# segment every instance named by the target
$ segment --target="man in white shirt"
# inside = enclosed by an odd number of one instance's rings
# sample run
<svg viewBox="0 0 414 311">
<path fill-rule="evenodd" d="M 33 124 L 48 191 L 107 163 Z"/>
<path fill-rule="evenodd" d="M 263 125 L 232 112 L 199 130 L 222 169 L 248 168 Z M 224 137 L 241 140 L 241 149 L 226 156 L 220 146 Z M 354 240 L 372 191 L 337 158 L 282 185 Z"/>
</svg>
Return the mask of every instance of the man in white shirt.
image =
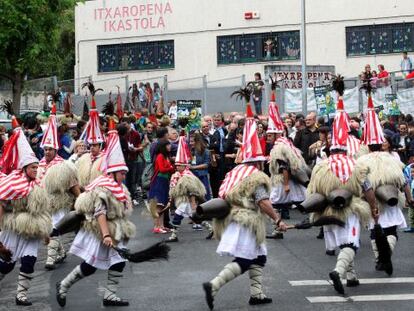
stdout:
<svg viewBox="0 0 414 311">
<path fill-rule="evenodd" d="M 407 74 L 408 74 L 412 71 L 413 67 L 412 69 L 413 66 L 411 58 L 409 57 L 406 51 L 404 51 L 402 55 L 403 57 L 400 64 L 401 70 L 404 77 L 405 78 Z"/>
</svg>

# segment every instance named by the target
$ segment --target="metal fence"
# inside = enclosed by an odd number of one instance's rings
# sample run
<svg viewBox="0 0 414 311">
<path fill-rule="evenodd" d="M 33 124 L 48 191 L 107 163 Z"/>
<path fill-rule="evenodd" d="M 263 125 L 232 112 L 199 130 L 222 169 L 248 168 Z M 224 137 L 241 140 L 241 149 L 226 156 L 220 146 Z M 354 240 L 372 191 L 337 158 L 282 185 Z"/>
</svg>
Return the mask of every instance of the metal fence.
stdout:
<svg viewBox="0 0 414 311">
<path fill-rule="evenodd" d="M 127 95 L 132 96 L 132 89 L 133 84 L 149 83 L 153 89 L 154 84 L 158 84 L 165 103 L 175 100 L 201 100 L 203 113 L 210 114 L 219 111 L 225 112 L 238 111 L 245 111 L 245 102 L 230 97 L 231 93 L 247 83 L 245 75 L 230 77 L 214 80 L 209 79 L 207 75 L 192 77 L 176 80 L 170 80 L 167 75 L 161 76 L 149 76 L 140 81 L 130 79 L 128 75 L 120 75 L 115 77 L 104 77 L 93 80 L 91 76 L 82 77 L 78 79 L 73 79 L 60 81 L 55 77 L 50 77 L 25 81 L 22 96 L 21 108 L 27 110 L 41 110 L 46 99 L 47 93 L 59 91 L 72 94 L 73 110 L 76 114 L 81 112 L 87 91 L 81 91 L 81 85 L 85 82 L 90 81 L 94 82 L 96 88 L 101 88 L 105 91 L 96 94 L 97 109 L 101 109 L 108 100 L 108 95 L 111 91 L 114 100 L 119 88 L 124 103 Z M 405 80 L 401 71 L 391 72 L 389 78 L 376 80 L 377 92 L 376 101 L 385 100 L 385 94 L 395 93 L 401 94 L 404 104 L 414 105 L 414 79 Z M 282 87 L 277 89 L 277 102 L 280 107 L 281 113 L 294 110 L 301 111 L 300 104 L 293 109 L 290 102 L 299 90 L 291 89 L 286 89 Z M 265 80 L 265 89 L 262 102 L 263 111 L 266 112 L 271 93 L 270 80 Z M 360 88 L 362 83 L 359 77 L 345 78 L 345 86 L 348 90 Z M 0 82 L 0 100 L 11 97 L 11 84 L 4 82 Z M 310 103 L 313 99 L 313 89 L 308 89 L 308 111 L 315 110 L 314 104 Z M 360 111 L 366 102 L 366 97 L 360 91 L 358 107 Z"/>
</svg>

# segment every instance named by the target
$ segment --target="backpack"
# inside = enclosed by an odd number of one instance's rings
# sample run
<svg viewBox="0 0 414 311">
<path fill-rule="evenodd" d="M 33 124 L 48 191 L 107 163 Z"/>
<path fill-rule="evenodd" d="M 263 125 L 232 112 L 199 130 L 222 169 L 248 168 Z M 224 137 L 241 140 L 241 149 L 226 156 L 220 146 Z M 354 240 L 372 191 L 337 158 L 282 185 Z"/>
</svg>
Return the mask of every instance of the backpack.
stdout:
<svg viewBox="0 0 414 311">
<path fill-rule="evenodd" d="M 154 174 L 154 167 L 153 163 L 149 163 L 145 166 L 141 179 L 141 185 L 144 190 L 149 190 L 152 178 L 153 178 Z"/>
</svg>

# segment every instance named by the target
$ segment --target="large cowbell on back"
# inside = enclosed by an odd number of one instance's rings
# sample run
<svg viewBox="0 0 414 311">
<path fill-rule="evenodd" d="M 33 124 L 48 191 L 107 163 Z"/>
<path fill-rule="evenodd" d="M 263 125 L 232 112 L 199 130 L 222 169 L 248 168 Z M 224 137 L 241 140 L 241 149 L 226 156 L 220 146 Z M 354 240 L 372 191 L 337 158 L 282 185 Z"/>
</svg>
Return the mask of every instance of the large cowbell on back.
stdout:
<svg viewBox="0 0 414 311">
<path fill-rule="evenodd" d="M 230 205 L 224 200 L 219 198 L 215 198 L 197 206 L 196 211 L 196 215 L 204 220 L 215 218 L 220 219 L 224 219 L 230 212 Z"/>
</svg>

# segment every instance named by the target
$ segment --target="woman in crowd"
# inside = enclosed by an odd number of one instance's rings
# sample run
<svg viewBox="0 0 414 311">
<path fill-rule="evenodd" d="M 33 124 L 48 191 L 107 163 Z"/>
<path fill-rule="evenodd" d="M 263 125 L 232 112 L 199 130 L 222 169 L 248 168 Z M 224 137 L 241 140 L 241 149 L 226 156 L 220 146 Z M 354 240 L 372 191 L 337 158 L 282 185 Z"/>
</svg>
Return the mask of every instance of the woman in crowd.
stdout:
<svg viewBox="0 0 414 311">
<path fill-rule="evenodd" d="M 61 124 L 58 129 L 58 133 L 60 145 L 61 146 L 59 150 L 58 151 L 58 155 L 62 157 L 63 159 L 68 160 L 71 155 L 73 151 L 74 146 L 74 142 L 69 132 L 69 128 L 67 124 Z"/>
<path fill-rule="evenodd" d="M 328 158 L 329 154 L 329 138 L 330 134 L 329 131 L 329 127 L 325 126 L 323 126 L 319 128 L 319 140 L 313 144 L 309 147 L 309 153 L 311 157 L 316 158 L 316 160 L 315 164 L 317 164 L 321 161 Z"/>
<path fill-rule="evenodd" d="M 154 224 L 153 233 L 166 233 L 169 231 L 163 226 L 164 220 L 164 213 L 169 200 L 169 184 L 171 175 L 174 171 L 174 168 L 170 160 L 171 145 L 169 141 L 159 141 L 155 154 L 154 171 L 154 175 L 150 185 L 149 196 L 149 202 L 151 210 L 157 210 L 160 216 L 154 220 Z"/>
<path fill-rule="evenodd" d="M 294 132 L 293 125 L 294 125 L 293 120 L 289 117 L 288 117 L 284 119 L 284 123 L 287 128 L 288 136 L 285 137 L 290 137 L 290 135 Z"/>
<path fill-rule="evenodd" d="M 177 153 L 179 137 L 177 130 L 171 127 L 168 127 L 168 138 L 171 145 L 170 158 L 171 156 L 172 160 L 175 160 L 176 153 Z"/>
<path fill-rule="evenodd" d="M 210 162 L 210 153 L 206 146 L 206 145 L 200 133 L 196 132 L 193 136 L 190 137 L 190 145 L 192 157 L 190 169 L 195 176 L 198 177 L 203 184 L 206 190 L 206 198 L 205 196 L 206 201 L 211 200 L 211 192 L 209 178 L 208 173 L 208 169 Z"/>
<path fill-rule="evenodd" d="M 145 127 L 145 130 L 141 138 L 141 145 L 143 149 L 143 151 L 139 154 L 138 159 L 138 175 L 140 179 L 142 175 L 146 166 L 151 163 L 151 157 L 150 148 L 155 138 L 155 126 L 152 122 L 148 122 Z M 142 197 L 142 198 L 146 199 L 146 193 L 142 192 Z M 141 190 L 142 191 L 142 187 Z"/>
<path fill-rule="evenodd" d="M 382 145 L 382 151 L 387 152 L 389 152 L 396 160 L 401 161 L 400 158 L 399 154 L 395 151 L 394 150 L 393 142 L 391 136 L 387 135 L 385 135 L 385 140 Z"/>
<path fill-rule="evenodd" d="M 81 156 L 87 151 L 87 148 L 85 143 L 83 140 L 79 140 L 75 142 L 74 149 L 74 153 L 70 156 L 69 160 L 73 163 L 76 164 Z"/>
<path fill-rule="evenodd" d="M 231 170 L 237 165 L 236 162 L 237 156 L 242 143 L 243 132 L 243 128 L 237 128 L 235 129 L 231 129 L 228 136 L 225 147 L 225 158 L 226 172 L 230 171 Z"/>
<path fill-rule="evenodd" d="M 266 146 L 266 131 L 267 127 L 265 122 L 263 121 L 259 121 L 257 125 L 257 131 L 258 135 L 262 150 L 264 150 Z"/>
</svg>

